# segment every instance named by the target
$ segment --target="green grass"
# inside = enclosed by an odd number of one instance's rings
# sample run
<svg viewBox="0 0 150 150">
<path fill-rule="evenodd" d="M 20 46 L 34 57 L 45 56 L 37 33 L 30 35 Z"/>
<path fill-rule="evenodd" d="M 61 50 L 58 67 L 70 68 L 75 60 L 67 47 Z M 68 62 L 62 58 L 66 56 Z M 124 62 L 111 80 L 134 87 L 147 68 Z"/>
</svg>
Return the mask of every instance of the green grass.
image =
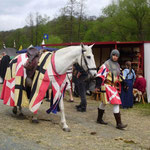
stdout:
<svg viewBox="0 0 150 150">
<path fill-rule="evenodd" d="M 146 104 L 141 103 L 138 103 L 134 104 L 134 107 L 140 109 L 149 109 L 150 111 L 150 103 L 144 103 Z"/>
<path fill-rule="evenodd" d="M 146 115 L 150 115 L 150 103 L 145 103 L 144 105 L 141 101 L 141 103 L 138 103 L 134 104 L 134 109 L 138 110 L 139 111 L 143 114 Z"/>
</svg>

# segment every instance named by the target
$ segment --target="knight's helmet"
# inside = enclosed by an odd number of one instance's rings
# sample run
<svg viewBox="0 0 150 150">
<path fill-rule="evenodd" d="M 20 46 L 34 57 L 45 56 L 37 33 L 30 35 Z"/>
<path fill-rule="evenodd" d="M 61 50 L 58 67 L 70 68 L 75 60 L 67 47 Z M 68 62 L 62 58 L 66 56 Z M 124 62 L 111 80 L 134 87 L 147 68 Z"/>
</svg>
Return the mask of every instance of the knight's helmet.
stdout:
<svg viewBox="0 0 150 150">
<path fill-rule="evenodd" d="M 112 56 L 115 55 L 119 57 L 120 56 L 120 52 L 116 49 L 113 49 L 110 54 L 110 58 L 112 59 Z"/>
</svg>

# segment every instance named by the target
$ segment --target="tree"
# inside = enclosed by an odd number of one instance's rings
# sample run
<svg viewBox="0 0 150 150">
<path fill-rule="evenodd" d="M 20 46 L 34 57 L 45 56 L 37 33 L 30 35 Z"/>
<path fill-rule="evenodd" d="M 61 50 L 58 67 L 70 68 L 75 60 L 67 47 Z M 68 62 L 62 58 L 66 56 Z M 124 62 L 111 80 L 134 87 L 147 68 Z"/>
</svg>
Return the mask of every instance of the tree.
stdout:
<svg viewBox="0 0 150 150">
<path fill-rule="evenodd" d="M 83 21 L 84 15 L 85 4 L 85 0 L 80 0 L 80 2 L 78 4 L 78 9 L 79 7 L 78 14 L 78 34 L 77 32 L 78 36 L 78 41 L 80 41 L 81 37 L 81 26 Z"/>
<path fill-rule="evenodd" d="M 37 12 L 36 11 L 35 24 L 35 45 L 40 45 L 43 38 L 43 37 L 45 30 L 46 29 L 44 29 L 46 24 L 49 20 L 49 17 L 46 15 L 44 15 L 44 17 Z"/>
<path fill-rule="evenodd" d="M 69 40 L 68 38 L 69 42 L 73 42 L 75 40 L 73 39 L 75 32 L 74 28 L 75 22 L 75 17 L 77 14 L 76 10 L 77 2 L 76 0 L 68 0 L 67 6 L 65 6 L 65 7 L 61 9 L 61 15 L 63 18 L 64 16 L 67 22 L 67 26 L 64 27 L 66 27 L 66 31 L 68 34 Z"/>
<path fill-rule="evenodd" d="M 114 33 L 119 36 L 117 37 L 121 40 L 129 40 L 127 41 L 134 40 L 145 40 L 145 25 L 147 24 L 148 16 L 148 15 L 150 11 L 147 4 L 147 0 L 129 0 L 131 1 L 125 0 L 118 0 L 118 3 L 113 3 L 107 7 L 103 10 L 103 13 L 107 20 L 111 23 L 112 27 L 112 33 Z"/>
<path fill-rule="evenodd" d="M 147 0 L 133 0 L 127 1 L 129 0 L 123 0 L 125 1 L 120 1 L 120 7 L 124 9 L 127 15 L 127 17 L 131 18 L 136 23 L 137 35 L 138 40 L 143 40 L 145 39 L 144 34 L 144 26 L 147 20 L 147 16 L 148 16 L 150 11 L 148 7 Z"/>
<path fill-rule="evenodd" d="M 62 43 L 63 42 L 62 39 L 61 39 L 57 36 L 51 35 L 51 37 L 46 41 L 44 42 L 47 44 L 51 44 Z"/>
<path fill-rule="evenodd" d="M 45 27 L 45 26 L 49 20 L 49 17 L 46 15 L 43 16 L 41 15 L 37 12 L 34 14 L 35 13 L 31 13 L 27 16 L 26 20 L 28 27 L 29 27 L 27 32 L 30 34 L 28 35 L 30 39 L 30 44 L 35 45 L 40 45 L 45 31 L 47 31 Z"/>
<path fill-rule="evenodd" d="M 27 16 L 26 21 L 29 27 L 29 33 L 30 31 L 29 35 L 30 41 L 33 46 L 33 43 L 34 39 L 33 41 L 34 33 L 34 18 L 32 13 L 31 13 Z"/>
</svg>

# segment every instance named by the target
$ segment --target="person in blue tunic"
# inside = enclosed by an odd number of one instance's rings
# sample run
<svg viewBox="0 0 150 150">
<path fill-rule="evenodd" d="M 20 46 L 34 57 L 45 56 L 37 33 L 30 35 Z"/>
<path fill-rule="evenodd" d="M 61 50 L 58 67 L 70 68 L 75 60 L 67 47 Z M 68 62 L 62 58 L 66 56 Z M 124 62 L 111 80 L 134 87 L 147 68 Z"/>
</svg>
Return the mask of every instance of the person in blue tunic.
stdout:
<svg viewBox="0 0 150 150">
<path fill-rule="evenodd" d="M 125 92 L 122 87 L 121 91 L 121 94 L 122 108 L 132 108 L 133 106 L 133 84 L 135 80 L 136 77 L 135 72 L 132 68 L 131 66 L 131 62 L 129 61 L 128 60 L 125 64 L 125 69 L 123 71 L 123 75 L 125 78 L 125 80 L 128 86 L 128 90 L 126 91 Z"/>
</svg>

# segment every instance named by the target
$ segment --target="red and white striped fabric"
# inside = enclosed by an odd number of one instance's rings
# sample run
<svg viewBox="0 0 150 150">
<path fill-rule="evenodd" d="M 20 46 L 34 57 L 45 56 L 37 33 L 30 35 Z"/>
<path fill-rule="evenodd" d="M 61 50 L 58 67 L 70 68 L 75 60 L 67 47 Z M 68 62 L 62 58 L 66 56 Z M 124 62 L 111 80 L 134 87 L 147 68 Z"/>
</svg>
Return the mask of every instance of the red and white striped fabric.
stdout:
<svg viewBox="0 0 150 150">
<path fill-rule="evenodd" d="M 106 85 L 106 91 L 107 101 L 112 104 L 121 104 L 121 100 L 118 92 L 116 88 L 109 85 Z"/>
<path fill-rule="evenodd" d="M 53 100 L 54 104 L 57 100 L 59 100 L 63 93 L 66 83 L 66 74 L 60 75 L 56 74 L 55 70 L 55 61 L 54 59 L 55 55 L 53 55 L 52 60 L 53 61 L 49 61 L 51 60 L 45 58 L 46 62 L 47 60 L 48 66 L 46 67 L 50 67 L 48 69 L 46 68 L 44 75 L 42 79 L 40 77 L 36 79 L 39 81 L 35 85 L 32 85 L 31 93 L 34 92 L 33 95 L 29 101 L 30 101 L 29 106 L 29 110 L 32 112 L 37 113 L 38 110 L 49 86 L 51 79 L 52 85 L 53 94 L 54 98 Z M 17 61 L 16 68 L 14 68 L 15 73 L 15 75 L 13 71 L 14 77 L 8 80 L 6 79 L 4 82 L 2 91 L 1 95 L 1 99 L 3 99 L 3 103 L 10 106 L 15 106 L 15 92 L 16 78 L 19 77 L 23 77 L 25 80 L 26 76 L 26 71 L 24 67 L 24 65 L 26 62 L 28 58 L 26 55 L 27 54 L 22 54 L 18 56 Z M 44 53 L 43 60 L 48 54 L 49 53 Z M 52 66 L 51 62 L 52 63 L 53 63 L 53 68 Z M 50 55 L 48 57 L 52 58 L 50 56 Z"/>
<path fill-rule="evenodd" d="M 109 103 L 114 104 L 121 104 L 121 100 L 117 89 L 112 85 L 111 85 L 105 81 L 107 80 L 111 83 L 113 80 L 116 83 L 118 80 L 119 82 L 119 76 L 115 77 L 111 75 L 113 74 L 109 71 L 109 70 L 107 66 L 104 64 L 103 64 L 98 72 L 97 77 L 103 78 L 102 79 L 103 81 L 101 87 L 101 99 L 104 103 L 105 104 Z M 113 77 L 113 79 L 111 78 Z"/>
<path fill-rule="evenodd" d="M 16 72 L 16 76 L 24 76 L 25 79 L 26 77 L 26 72 L 24 66 L 25 63 L 27 62 L 28 58 L 26 54 L 27 53 L 19 55 L 18 60 L 17 58 Z"/>
<path fill-rule="evenodd" d="M 30 99 L 29 108 L 30 111 L 36 114 L 41 104 L 43 99 L 44 99 L 46 92 L 48 89 L 50 82 L 50 81 L 47 71 L 46 71 L 44 75 L 44 77 L 39 85 L 37 82 L 37 85 L 35 93 L 36 97 L 32 96 L 34 97 Z M 34 89 L 31 89 L 31 93 L 32 95 L 32 90 Z"/>
<path fill-rule="evenodd" d="M 107 76 L 107 75 L 109 71 L 109 70 L 104 63 L 100 68 L 100 69 L 97 74 L 97 77 L 99 77 L 103 79 L 103 82 Z"/>
<path fill-rule="evenodd" d="M 60 99 L 60 98 L 63 93 L 66 83 L 66 76 L 67 78 L 66 73 L 61 75 L 60 75 L 56 73 L 55 60 L 55 55 L 53 55 L 52 58 L 51 64 L 53 65 L 53 69 L 51 69 L 52 71 L 53 76 L 51 77 L 53 77 L 52 82 L 53 97 L 53 103 L 57 103 L 55 102 Z"/>
<path fill-rule="evenodd" d="M 14 76 L 10 77 L 10 74 L 14 74 L 16 76 L 25 76 L 24 71 L 23 65 L 26 63 L 27 59 L 27 58 L 26 54 L 22 54 L 20 55 L 14 59 L 18 59 L 17 60 L 16 68 L 12 68 L 16 70 L 13 73 L 11 69 L 10 71 L 10 67 L 7 73 L 6 71 L 6 74 L 4 82 L 3 87 L 1 94 L 1 99 L 3 99 L 3 103 L 9 106 L 15 106 L 15 86 L 16 78 Z"/>
<path fill-rule="evenodd" d="M 44 77 L 41 84 L 40 85 L 39 91 L 35 100 L 34 101 L 33 103 L 31 98 L 31 101 L 29 105 L 29 108 L 31 112 L 37 113 L 38 110 L 45 95 L 47 90 L 48 90 L 48 87 L 51 81 L 52 85 L 53 97 L 53 104 L 57 103 L 57 101 L 59 101 L 61 96 L 62 96 L 66 83 L 66 73 L 62 75 L 60 75 L 56 73 L 55 62 L 55 53 L 53 53 L 51 58 L 51 62 L 50 60 L 47 67 L 49 68 L 45 71 Z"/>
<path fill-rule="evenodd" d="M 4 80 L 3 89 L 1 95 L 1 99 L 3 99 L 3 103 L 9 106 L 15 106 L 14 95 L 15 83 L 15 79 L 13 78 L 10 80 L 6 80 L 8 81 Z"/>
</svg>

